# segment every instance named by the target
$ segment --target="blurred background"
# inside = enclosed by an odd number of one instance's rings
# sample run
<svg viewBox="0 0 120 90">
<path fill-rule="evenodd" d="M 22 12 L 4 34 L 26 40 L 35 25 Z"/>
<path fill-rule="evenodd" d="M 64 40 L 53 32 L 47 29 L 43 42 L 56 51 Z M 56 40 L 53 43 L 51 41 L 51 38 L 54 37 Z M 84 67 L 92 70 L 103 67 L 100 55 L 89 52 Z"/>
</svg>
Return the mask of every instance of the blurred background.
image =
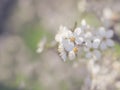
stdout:
<svg viewBox="0 0 120 90">
<path fill-rule="evenodd" d="M 101 85 L 106 89 L 100 89 L 98 88 L 94 90 L 120 90 L 120 38 L 119 40 L 120 32 L 120 0 L 0 0 L 0 90 L 90 90 L 89 87 L 91 81 L 90 80 L 91 77 L 86 64 L 86 60 L 82 59 L 71 62 L 62 62 L 57 52 L 57 47 L 46 50 L 40 54 L 36 53 L 38 43 L 42 40 L 43 36 L 47 38 L 47 44 L 51 43 L 54 39 L 54 37 L 59 28 L 60 24 L 72 28 L 77 20 L 79 26 L 80 24 L 80 20 L 84 18 L 89 25 L 97 27 L 103 23 L 110 22 L 109 27 L 114 29 L 117 36 L 113 36 L 116 43 L 115 48 L 111 50 L 107 50 L 102 58 L 101 63 L 102 68 L 100 72 L 103 73 L 96 76 L 94 80 L 97 80 L 97 84 L 105 84 Z"/>
</svg>

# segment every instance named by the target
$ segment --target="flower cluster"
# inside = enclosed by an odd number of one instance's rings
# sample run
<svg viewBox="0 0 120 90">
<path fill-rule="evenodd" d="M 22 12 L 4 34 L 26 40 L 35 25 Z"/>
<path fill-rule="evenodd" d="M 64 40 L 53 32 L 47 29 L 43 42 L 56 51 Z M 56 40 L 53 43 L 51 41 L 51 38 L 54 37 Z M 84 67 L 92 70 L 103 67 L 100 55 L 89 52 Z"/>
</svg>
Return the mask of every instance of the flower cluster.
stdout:
<svg viewBox="0 0 120 90">
<path fill-rule="evenodd" d="M 55 39 L 58 43 L 58 50 L 59 54 L 63 61 L 66 61 L 66 59 L 73 60 L 78 56 L 83 55 L 87 58 L 89 59 L 92 58 L 100 59 L 101 57 L 101 52 L 105 50 L 110 47 L 113 47 L 114 45 L 114 43 L 112 39 L 111 39 L 114 33 L 113 34 L 113 30 L 106 30 L 104 27 L 94 28 L 88 25 L 85 20 L 82 20 L 81 22 L 81 26 L 79 27 L 75 27 L 74 30 L 72 30 L 64 26 L 60 26 L 59 30 L 55 37 Z"/>
</svg>

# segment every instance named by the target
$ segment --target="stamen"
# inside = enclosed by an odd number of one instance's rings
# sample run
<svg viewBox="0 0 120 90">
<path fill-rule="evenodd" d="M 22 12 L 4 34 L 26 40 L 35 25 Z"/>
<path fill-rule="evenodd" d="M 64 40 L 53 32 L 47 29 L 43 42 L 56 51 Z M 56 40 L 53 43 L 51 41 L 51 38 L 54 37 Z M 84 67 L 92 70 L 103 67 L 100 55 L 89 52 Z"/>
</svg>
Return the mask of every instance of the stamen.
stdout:
<svg viewBox="0 0 120 90">
<path fill-rule="evenodd" d="M 90 51 L 93 52 L 95 50 L 92 48 L 90 48 Z"/>
<path fill-rule="evenodd" d="M 70 40 L 71 42 L 75 42 L 75 38 L 74 37 L 70 37 Z"/>
<path fill-rule="evenodd" d="M 76 54 L 78 52 L 78 48 L 76 47 L 74 47 L 73 50 Z"/>
</svg>

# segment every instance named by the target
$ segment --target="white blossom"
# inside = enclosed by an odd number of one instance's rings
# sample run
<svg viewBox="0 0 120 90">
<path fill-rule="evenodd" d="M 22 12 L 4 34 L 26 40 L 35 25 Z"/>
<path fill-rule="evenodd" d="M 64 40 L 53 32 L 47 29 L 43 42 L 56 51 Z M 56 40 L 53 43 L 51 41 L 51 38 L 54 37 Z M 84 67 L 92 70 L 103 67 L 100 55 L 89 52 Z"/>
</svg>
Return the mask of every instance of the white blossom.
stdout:
<svg viewBox="0 0 120 90">
<path fill-rule="evenodd" d="M 103 50 L 107 49 L 109 47 L 113 47 L 114 45 L 114 43 L 112 39 L 110 38 L 112 38 L 114 33 L 113 32 L 112 30 L 108 30 L 106 31 L 104 27 L 101 27 L 98 32 L 98 34 L 101 40 L 100 49 Z"/>
<path fill-rule="evenodd" d="M 101 56 L 101 54 L 99 50 L 97 49 L 99 45 L 100 41 L 99 39 L 95 39 L 95 40 L 91 42 L 92 41 L 87 41 L 86 46 L 84 49 L 84 50 L 86 53 L 85 57 L 88 58 L 93 58 L 94 57 L 99 59 Z"/>
<path fill-rule="evenodd" d="M 60 43 L 62 41 L 62 37 L 63 38 L 70 36 L 72 32 L 66 27 L 64 26 L 60 26 L 59 30 L 55 37 L 55 40 Z"/>
</svg>

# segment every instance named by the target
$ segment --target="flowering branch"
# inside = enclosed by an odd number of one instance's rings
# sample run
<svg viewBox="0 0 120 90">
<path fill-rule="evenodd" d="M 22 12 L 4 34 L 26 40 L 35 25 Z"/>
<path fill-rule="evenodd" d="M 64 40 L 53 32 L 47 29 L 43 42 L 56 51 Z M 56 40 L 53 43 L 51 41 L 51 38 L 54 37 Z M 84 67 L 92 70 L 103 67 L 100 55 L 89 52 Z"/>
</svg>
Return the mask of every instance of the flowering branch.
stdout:
<svg viewBox="0 0 120 90">
<path fill-rule="evenodd" d="M 85 57 L 89 59 L 91 58 L 100 59 L 101 57 L 101 52 L 105 50 L 110 47 L 113 47 L 114 45 L 114 43 L 112 39 L 111 39 L 113 36 L 114 35 L 113 30 L 106 30 L 106 28 L 104 27 L 100 27 L 96 29 L 96 28 L 91 27 L 87 24 L 85 20 L 82 20 L 81 22 L 81 26 L 79 27 L 74 28 L 74 29 L 72 32 L 71 30 L 64 26 L 60 26 L 59 30 L 56 36 L 55 35 L 55 39 L 58 43 L 58 50 L 59 54 L 61 57 L 63 61 L 67 61 L 65 60 L 68 59 L 72 60 L 76 58 L 76 57 L 84 54 Z"/>
</svg>

